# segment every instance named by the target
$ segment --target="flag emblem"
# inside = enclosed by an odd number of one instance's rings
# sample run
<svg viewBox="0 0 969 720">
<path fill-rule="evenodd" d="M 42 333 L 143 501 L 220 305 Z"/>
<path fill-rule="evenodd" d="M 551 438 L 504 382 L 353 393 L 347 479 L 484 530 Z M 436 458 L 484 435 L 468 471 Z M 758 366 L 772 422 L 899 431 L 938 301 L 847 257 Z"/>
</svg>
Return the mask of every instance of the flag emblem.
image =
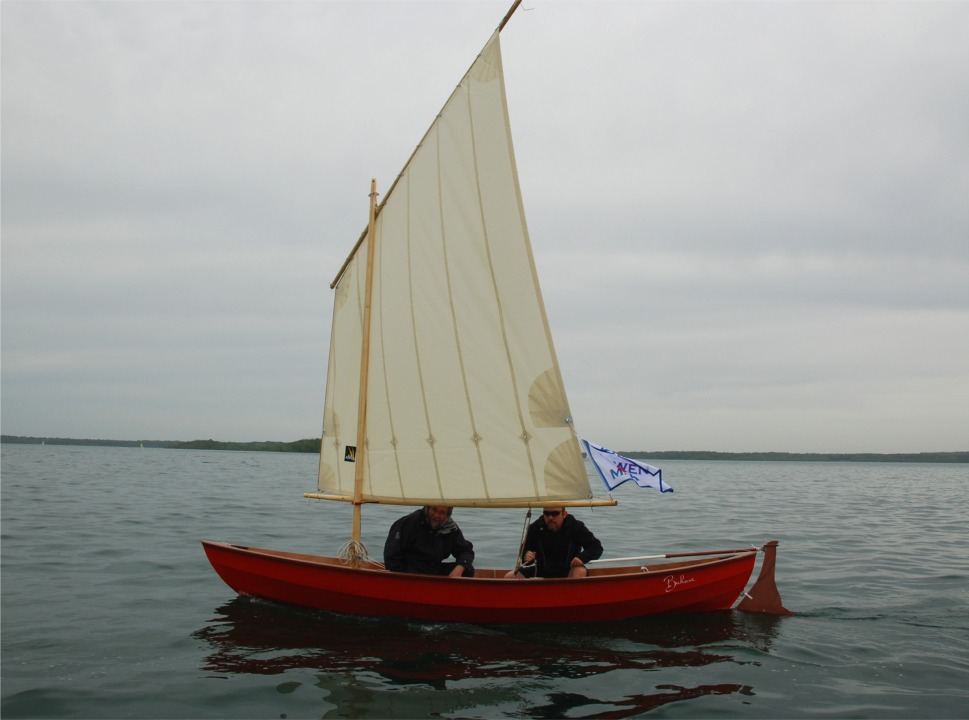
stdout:
<svg viewBox="0 0 969 720">
<path fill-rule="evenodd" d="M 611 491 L 626 481 L 634 481 L 639 487 L 657 489 L 661 492 L 673 492 L 673 488 L 663 482 L 661 469 L 620 455 L 610 450 L 593 444 L 586 440 L 581 440 L 587 452 L 607 490 Z"/>
</svg>

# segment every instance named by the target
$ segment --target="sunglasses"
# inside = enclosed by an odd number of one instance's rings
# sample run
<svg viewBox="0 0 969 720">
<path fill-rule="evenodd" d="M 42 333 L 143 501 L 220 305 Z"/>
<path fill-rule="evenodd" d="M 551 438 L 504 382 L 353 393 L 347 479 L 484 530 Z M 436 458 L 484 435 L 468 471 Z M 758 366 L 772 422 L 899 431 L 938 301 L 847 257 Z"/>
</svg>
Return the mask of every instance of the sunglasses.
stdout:
<svg viewBox="0 0 969 720">
<path fill-rule="evenodd" d="M 543 515 L 546 517 L 557 517 L 561 515 L 561 511 L 543 511 Z"/>
</svg>

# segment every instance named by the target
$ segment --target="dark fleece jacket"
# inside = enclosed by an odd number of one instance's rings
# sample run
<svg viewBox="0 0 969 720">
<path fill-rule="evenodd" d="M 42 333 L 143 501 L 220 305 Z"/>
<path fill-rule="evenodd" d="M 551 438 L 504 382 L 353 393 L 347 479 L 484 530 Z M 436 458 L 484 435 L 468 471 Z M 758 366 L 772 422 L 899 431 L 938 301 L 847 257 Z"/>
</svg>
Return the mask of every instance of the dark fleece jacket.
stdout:
<svg viewBox="0 0 969 720">
<path fill-rule="evenodd" d="M 600 558 L 603 552 L 602 544 L 583 523 L 570 514 L 566 517 L 560 530 L 556 532 L 550 531 L 542 517 L 530 524 L 527 531 L 523 552 L 536 551 L 536 574 L 541 577 L 567 577 L 572 559 L 579 556 L 583 563 Z"/>
<path fill-rule="evenodd" d="M 453 555 L 457 564 L 464 566 L 466 577 L 473 574 L 474 551 L 472 543 L 466 540 L 457 524 L 450 518 L 436 530 L 432 529 L 426 518 L 425 511 L 423 507 L 393 522 L 384 549 L 384 561 L 386 569 L 399 572 L 434 574 L 448 574 L 455 563 L 443 563 L 445 559 Z"/>
</svg>

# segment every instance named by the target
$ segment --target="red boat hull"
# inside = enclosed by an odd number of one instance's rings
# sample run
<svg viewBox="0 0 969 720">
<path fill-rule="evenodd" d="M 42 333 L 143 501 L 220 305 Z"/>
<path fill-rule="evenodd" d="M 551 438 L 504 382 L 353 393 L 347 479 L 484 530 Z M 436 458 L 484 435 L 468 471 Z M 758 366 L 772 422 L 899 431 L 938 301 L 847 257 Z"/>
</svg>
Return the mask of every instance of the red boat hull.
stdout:
<svg viewBox="0 0 969 720">
<path fill-rule="evenodd" d="M 734 552 L 728 555 L 644 566 L 591 568 L 587 579 L 504 580 L 504 570 L 477 570 L 474 578 L 452 578 L 388 572 L 376 565 L 348 568 L 339 559 L 202 541 L 209 560 L 220 577 L 237 593 L 310 608 L 357 615 L 390 616 L 436 621 L 488 624 L 612 621 L 670 612 L 703 612 L 730 609 L 742 594 L 755 566 L 756 550 Z"/>
</svg>

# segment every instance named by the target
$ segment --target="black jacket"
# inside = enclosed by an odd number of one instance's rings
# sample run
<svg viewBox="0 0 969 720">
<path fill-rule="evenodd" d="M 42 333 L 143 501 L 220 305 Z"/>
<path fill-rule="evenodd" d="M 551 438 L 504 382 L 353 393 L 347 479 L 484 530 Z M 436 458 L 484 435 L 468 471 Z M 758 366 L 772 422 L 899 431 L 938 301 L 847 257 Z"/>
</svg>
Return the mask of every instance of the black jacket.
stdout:
<svg viewBox="0 0 969 720">
<path fill-rule="evenodd" d="M 527 531 L 522 553 L 535 550 L 536 574 L 541 577 L 568 577 L 571 560 L 578 556 L 583 563 L 600 558 L 603 552 L 602 544 L 583 523 L 571 515 L 567 515 L 560 530 L 556 533 L 549 530 L 542 517 L 530 524 Z"/>
<path fill-rule="evenodd" d="M 423 507 L 393 522 L 384 549 L 384 563 L 386 568 L 391 571 L 440 575 L 448 574 L 455 564 L 442 562 L 452 555 L 457 563 L 465 567 L 465 577 L 473 574 L 474 551 L 472 543 L 466 540 L 457 524 L 450 518 L 436 530 L 432 529 L 426 519 L 425 511 Z"/>
</svg>

